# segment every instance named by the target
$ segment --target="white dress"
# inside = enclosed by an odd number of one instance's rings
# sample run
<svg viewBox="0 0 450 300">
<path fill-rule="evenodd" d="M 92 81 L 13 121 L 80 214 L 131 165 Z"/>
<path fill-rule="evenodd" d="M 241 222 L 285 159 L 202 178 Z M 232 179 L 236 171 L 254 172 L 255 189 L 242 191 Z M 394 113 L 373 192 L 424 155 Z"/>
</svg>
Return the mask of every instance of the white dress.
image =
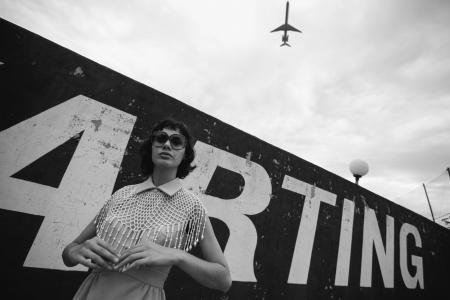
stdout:
<svg viewBox="0 0 450 300">
<path fill-rule="evenodd" d="M 206 215 L 206 211 L 200 200 L 193 194 L 182 187 L 181 182 L 178 178 L 156 188 L 150 178 L 141 184 L 127 186 L 116 191 L 100 210 L 95 219 L 97 236 L 109 243 L 119 256 L 130 247 L 152 241 L 162 246 L 180 249 L 187 251 L 196 245 L 203 237 Z M 165 299 L 163 287 L 171 266 L 147 267 L 137 269 L 130 269 L 124 272 L 104 270 L 94 270 L 84 281 L 73 298 L 78 300 L 99 299 Z"/>
</svg>

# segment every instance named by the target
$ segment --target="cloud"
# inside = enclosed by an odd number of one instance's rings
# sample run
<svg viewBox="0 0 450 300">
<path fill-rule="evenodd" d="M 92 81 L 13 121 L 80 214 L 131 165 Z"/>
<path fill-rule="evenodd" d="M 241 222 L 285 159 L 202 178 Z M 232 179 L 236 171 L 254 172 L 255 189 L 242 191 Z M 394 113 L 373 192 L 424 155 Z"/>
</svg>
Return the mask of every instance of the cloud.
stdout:
<svg viewBox="0 0 450 300">
<path fill-rule="evenodd" d="M 450 117 L 450 34 L 450 2 L 445 0 L 379 0 L 365 1 L 351 0 L 343 2 L 329 0 L 291 1 L 289 22 L 304 33 L 290 33 L 292 48 L 280 47 L 281 34 L 268 32 L 284 22 L 284 3 L 277 1 L 161 1 L 55 1 L 1 1 L 0 10 L 3 17 L 147 85 L 157 89 L 223 121 L 348 179 L 352 180 L 347 163 L 359 157 L 369 162 L 370 172 L 361 182 L 363 186 L 390 199 L 406 194 L 450 165 Z"/>
</svg>

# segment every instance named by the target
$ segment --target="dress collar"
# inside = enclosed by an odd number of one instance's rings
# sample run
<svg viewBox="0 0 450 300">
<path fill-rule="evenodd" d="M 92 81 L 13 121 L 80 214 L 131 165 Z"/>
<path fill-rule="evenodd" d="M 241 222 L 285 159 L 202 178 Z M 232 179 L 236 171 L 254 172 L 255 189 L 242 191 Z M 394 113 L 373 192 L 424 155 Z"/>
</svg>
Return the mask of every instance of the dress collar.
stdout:
<svg viewBox="0 0 450 300">
<path fill-rule="evenodd" d="M 137 194 L 147 190 L 157 189 L 161 191 L 170 196 L 172 196 L 183 187 L 180 179 L 176 178 L 164 184 L 159 186 L 155 186 L 153 182 L 151 177 L 150 176 L 147 180 L 135 186 L 135 193 Z"/>
</svg>

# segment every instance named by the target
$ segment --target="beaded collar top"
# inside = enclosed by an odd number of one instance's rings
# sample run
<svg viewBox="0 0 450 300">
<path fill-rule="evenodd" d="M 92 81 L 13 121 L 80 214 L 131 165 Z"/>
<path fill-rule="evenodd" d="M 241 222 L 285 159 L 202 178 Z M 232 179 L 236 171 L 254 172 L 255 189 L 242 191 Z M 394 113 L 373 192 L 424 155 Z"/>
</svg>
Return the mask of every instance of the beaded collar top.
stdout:
<svg viewBox="0 0 450 300">
<path fill-rule="evenodd" d="M 157 243 L 163 246 L 180 249 L 188 251 L 202 239 L 205 226 L 206 210 L 198 197 L 185 189 L 178 178 L 157 187 L 153 183 L 150 178 L 140 184 L 126 186 L 118 190 L 108 199 L 95 218 L 97 236 L 110 244 L 119 255 L 132 246 L 150 241 Z"/>
</svg>

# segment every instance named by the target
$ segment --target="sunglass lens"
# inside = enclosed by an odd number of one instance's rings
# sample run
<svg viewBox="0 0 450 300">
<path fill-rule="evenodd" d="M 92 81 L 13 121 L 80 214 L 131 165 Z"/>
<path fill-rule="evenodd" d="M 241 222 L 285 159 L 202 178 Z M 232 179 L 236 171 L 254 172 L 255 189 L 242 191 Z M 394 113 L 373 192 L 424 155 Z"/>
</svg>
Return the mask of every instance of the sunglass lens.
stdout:
<svg viewBox="0 0 450 300">
<path fill-rule="evenodd" d="M 156 132 L 152 137 L 152 143 L 160 146 L 163 145 L 169 140 L 171 145 L 174 149 L 179 150 L 185 147 L 186 143 L 186 140 L 184 136 L 177 134 L 172 135 L 169 137 L 168 133 L 162 132 Z"/>
<path fill-rule="evenodd" d="M 154 135 L 154 142 L 159 143 L 157 144 L 162 144 L 166 143 L 169 138 L 169 137 L 166 133 L 162 132 L 160 132 Z"/>
<path fill-rule="evenodd" d="M 176 149 L 180 149 L 180 148 L 184 147 L 184 145 L 185 141 L 183 137 L 178 135 L 172 135 L 170 138 L 172 146 Z"/>
</svg>

